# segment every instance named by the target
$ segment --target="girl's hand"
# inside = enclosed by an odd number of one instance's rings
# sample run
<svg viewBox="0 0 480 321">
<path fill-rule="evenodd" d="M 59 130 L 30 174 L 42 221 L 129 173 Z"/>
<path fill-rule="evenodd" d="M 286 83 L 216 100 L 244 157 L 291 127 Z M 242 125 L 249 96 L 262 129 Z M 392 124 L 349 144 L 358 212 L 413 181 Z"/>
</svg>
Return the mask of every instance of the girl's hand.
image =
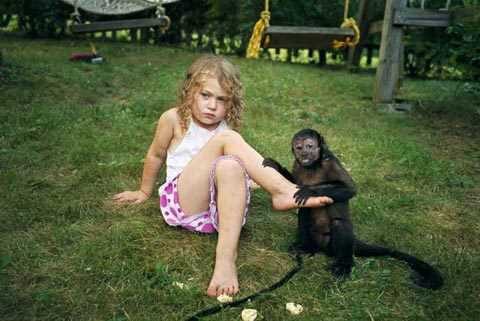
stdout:
<svg viewBox="0 0 480 321">
<path fill-rule="evenodd" d="M 112 197 L 113 199 L 116 203 L 123 203 L 138 204 L 142 203 L 148 199 L 149 195 L 140 190 L 136 191 L 127 191 L 120 193 L 117 194 Z"/>
</svg>

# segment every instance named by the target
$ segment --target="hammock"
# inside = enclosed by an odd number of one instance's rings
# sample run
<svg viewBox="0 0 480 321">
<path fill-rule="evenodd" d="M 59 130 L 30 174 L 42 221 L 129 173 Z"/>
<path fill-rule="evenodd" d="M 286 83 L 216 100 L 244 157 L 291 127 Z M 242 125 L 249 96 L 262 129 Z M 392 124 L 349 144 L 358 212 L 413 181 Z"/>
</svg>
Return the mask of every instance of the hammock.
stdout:
<svg viewBox="0 0 480 321">
<path fill-rule="evenodd" d="M 136 28 L 145 28 L 154 27 L 159 28 L 163 32 L 168 29 L 170 25 L 170 21 L 169 17 L 165 15 L 165 11 L 161 4 L 175 2 L 180 0 L 160 0 L 156 2 L 141 0 L 61 0 L 61 1 L 74 7 L 74 12 L 72 16 L 74 23 L 71 27 L 72 33 L 87 33 L 118 30 Z M 94 15 L 113 16 L 122 15 L 126 15 L 148 10 L 155 10 L 156 18 L 151 18 L 123 20 L 95 21 L 88 23 L 82 23 L 82 21 L 79 9 Z"/>
<path fill-rule="evenodd" d="M 60 0 L 63 2 L 77 8 L 77 7 L 89 13 L 99 15 L 123 15 L 135 13 L 143 11 L 155 9 L 158 5 L 175 2 L 180 0 L 165 0 L 156 2 L 144 0 Z"/>
</svg>

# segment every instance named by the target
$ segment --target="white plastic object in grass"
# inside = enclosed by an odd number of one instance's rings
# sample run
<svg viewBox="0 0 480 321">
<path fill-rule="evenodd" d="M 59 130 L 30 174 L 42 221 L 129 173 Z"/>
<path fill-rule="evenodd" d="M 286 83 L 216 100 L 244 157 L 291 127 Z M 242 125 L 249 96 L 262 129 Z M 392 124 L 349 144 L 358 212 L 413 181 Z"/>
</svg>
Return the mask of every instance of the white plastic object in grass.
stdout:
<svg viewBox="0 0 480 321">
<path fill-rule="evenodd" d="M 287 303 L 286 304 L 286 310 L 290 312 L 291 314 L 296 315 L 297 315 L 303 312 L 303 307 L 302 305 L 291 302 Z"/>
<path fill-rule="evenodd" d="M 243 321 L 253 321 L 257 318 L 258 314 L 257 310 L 253 309 L 244 309 L 241 314 L 241 317 Z"/>
</svg>

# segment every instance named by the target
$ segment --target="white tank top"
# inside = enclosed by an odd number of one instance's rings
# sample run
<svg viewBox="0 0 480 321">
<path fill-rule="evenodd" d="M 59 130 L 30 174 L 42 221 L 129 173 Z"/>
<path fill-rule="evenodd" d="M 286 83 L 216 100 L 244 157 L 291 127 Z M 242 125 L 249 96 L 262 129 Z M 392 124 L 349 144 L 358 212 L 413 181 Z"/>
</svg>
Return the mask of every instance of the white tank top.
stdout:
<svg viewBox="0 0 480 321">
<path fill-rule="evenodd" d="M 181 142 L 176 146 L 175 150 L 167 150 L 166 169 L 166 180 L 167 182 L 172 180 L 182 172 L 185 167 L 189 162 L 214 135 L 224 130 L 229 128 L 225 121 L 221 121 L 219 125 L 213 130 L 209 130 L 201 127 L 191 120 L 187 131 Z"/>
</svg>

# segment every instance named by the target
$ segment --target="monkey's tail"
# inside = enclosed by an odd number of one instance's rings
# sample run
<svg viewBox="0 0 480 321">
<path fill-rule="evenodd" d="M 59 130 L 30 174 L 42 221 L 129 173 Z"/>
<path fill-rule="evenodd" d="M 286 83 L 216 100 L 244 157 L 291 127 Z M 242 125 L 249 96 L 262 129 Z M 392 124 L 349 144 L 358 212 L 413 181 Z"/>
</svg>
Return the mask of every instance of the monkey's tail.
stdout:
<svg viewBox="0 0 480 321">
<path fill-rule="evenodd" d="M 441 288 L 443 284 L 443 279 L 439 271 L 429 264 L 413 256 L 403 252 L 376 245 L 371 245 L 356 239 L 354 245 L 354 255 L 361 257 L 370 257 L 389 256 L 404 262 L 407 263 L 413 272 L 411 277 L 414 283 L 418 286 L 434 290 Z"/>
<path fill-rule="evenodd" d="M 236 307 L 241 305 L 246 302 L 254 299 L 264 294 L 272 291 L 276 289 L 284 284 L 292 278 L 296 273 L 302 269 L 303 265 L 303 257 L 297 253 L 295 257 L 296 262 L 296 266 L 294 267 L 288 272 L 278 281 L 272 285 L 267 288 L 261 290 L 248 296 L 232 302 L 224 304 L 218 304 L 204 309 L 199 311 L 184 321 L 196 321 L 203 317 L 214 314 L 227 307 Z"/>
</svg>

